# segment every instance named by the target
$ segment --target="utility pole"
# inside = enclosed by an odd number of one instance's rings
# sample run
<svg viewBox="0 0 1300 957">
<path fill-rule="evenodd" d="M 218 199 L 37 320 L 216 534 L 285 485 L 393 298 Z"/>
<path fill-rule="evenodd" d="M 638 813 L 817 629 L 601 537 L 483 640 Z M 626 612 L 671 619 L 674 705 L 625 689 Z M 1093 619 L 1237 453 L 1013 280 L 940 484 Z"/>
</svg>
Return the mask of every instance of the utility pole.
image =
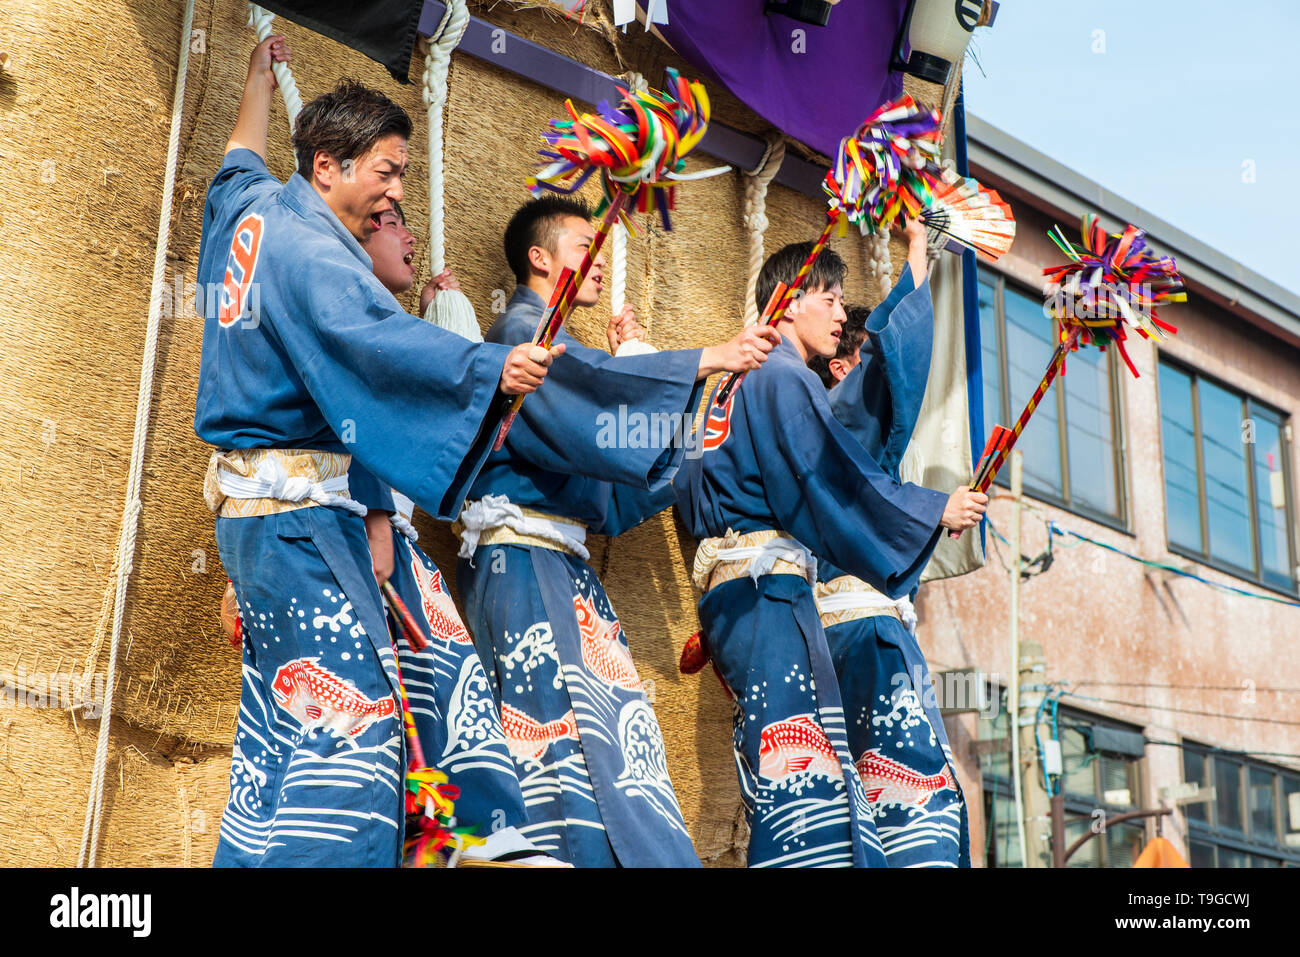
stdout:
<svg viewBox="0 0 1300 957">
<path fill-rule="evenodd" d="M 1023 867 L 1047 867 L 1051 865 L 1050 846 L 1050 803 L 1039 768 L 1039 756 L 1035 735 L 1035 720 L 1044 692 L 1045 665 L 1042 646 L 1035 642 L 1020 643 L 1019 629 L 1022 558 L 1021 536 L 1023 459 L 1020 450 L 1014 450 L 1011 457 L 1012 514 L 1010 548 L 1012 560 L 1010 576 L 1010 635 L 1011 641 L 1010 684 L 1007 704 L 1011 743 L 1012 784 L 1015 802 L 1017 833 Z M 1022 691 L 1022 685 L 1028 685 L 1027 693 Z"/>
<path fill-rule="evenodd" d="M 1017 449 L 1012 452 L 1011 467 L 1012 516 L 1010 538 L 1012 561 L 1010 576 L 1010 651 L 1009 687 L 1006 706 L 1011 750 L 1012 787 L 1018 845 L 1023 866 L 1028 866 L 1027 845 L 1024 825 L 1025 813 L 1022 795 L 1020 740 L 1018 725 L 1020 710 L 1019 675 L 1020 671 L 1019 622 L 1020 602 L 1019 598 L 1022 560 L 1021 539 L 1022 453 Z"/>
<path fill-rule="evenodd" d="M 1021 642 L 1019 649 L 1020 708 L 1019 715 L 1019 733 L 1022 762 L 1021 775 L 1024 813 L 1025 853 L 1025 867 L 1052 867 L 1051 842 L 1051 800 L 1046 789 L 1041 767 L 1041 759 L 1035 733 L 1035 724 L 1045 692 L 1045 661 L 1042 646 L 1035 642 Z"/>
</svg>

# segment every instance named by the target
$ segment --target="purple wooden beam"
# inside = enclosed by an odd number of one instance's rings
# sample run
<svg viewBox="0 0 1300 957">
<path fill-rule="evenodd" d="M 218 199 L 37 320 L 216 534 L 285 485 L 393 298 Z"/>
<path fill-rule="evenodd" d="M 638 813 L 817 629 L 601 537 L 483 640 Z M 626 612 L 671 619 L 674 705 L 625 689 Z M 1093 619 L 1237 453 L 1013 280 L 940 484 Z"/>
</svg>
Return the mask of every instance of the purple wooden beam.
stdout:
<svg viewBox="0 0 1300 957">
<path fill-rule="evenodd" d="M 458 50 L 563 95 L 594 105 L 603 101 L 616 102 L 619 96 L 615 79 L 568 57 L 472 16 Z M 719 123 L 711 123 L 699 149 L 742 170 L 751 170 L 760 162 L 766 149 L 766 140 Z M 775 181 L 805 194 L 820 197 L 826 169 L 788 153 Z M 431 36 L 444 16 L 445 4 L 436 0 L 426 0 L 417 30 L 423 35 Z"/>
</svg>

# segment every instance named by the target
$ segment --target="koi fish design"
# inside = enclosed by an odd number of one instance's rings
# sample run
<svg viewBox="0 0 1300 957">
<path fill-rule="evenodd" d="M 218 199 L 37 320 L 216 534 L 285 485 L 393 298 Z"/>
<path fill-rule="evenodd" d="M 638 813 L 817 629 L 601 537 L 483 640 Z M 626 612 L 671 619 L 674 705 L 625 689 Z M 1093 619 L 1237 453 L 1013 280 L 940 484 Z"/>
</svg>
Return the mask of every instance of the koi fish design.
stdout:
<svg viewBox="0 0 1300 957">
<path fill-rule="evenodd" d="M 778 781 L 798 773 L 804 772 L 842 778 L 843 772 L 838 755 L 824 731 L 810 713 L 769 724 L 760 734 L 759 771 L 761 776 Z"/>
<path fill-rule="evenodd" d="M 629 652 L 619 639 L 621 627 L 617 620 L 611 622 L 600 617 L 595 610 L 593 600 L 574 595 L 573 599 L 581 637 L 581 650 L 583 661 L 588 670 L 606 683 L 629 690 L 640 690 L 642 686 Z"/>
<path fill-rule="evenodd" d="M 348 682 L 319 664 L 320 658 L 300 658 L 288 662 L 278 669 L 272 687 L 274 698 L 281 707 L 300 722 L 306 731 L 325 729 L 348 741 L 357 738 L 376 722 L 396 714 L 396 704 L 391 696 L 374 700 L 368 698 Z"/>
<path fill-rule="evenodd" d="M 452 599 L 443 584 L 441 573 L 435 569 L 430 571 L 416 556 L 412 554 L 411 567 L 421 595 L 423 611 L 434 639 L 465 644 L 471 643 L 471 638 L 461 619 Z"/>
<path fill-rule="evenodd" d="M 873 749 L 864 753 L 856 762 L 856 767 L 863 784 L 868 801 L 874 804 L 893 804 L 923 806 L 936 791 L 956 788 L 949 768 L 945 766 L 938 774 L 928 776 L 922 775 L 899 762 L 883 755 L 879 749 Z"/>
<path fill-rule="evenodd" d="M 505 702 L 501 706 L 502 721 L 507 745 L 511 753 L 517 757 L 538 761 L 552 743 L 564 739 L 579 740 L 575 716 L 572 709 L 560 719 L 544 724 Z"/>
</svg>

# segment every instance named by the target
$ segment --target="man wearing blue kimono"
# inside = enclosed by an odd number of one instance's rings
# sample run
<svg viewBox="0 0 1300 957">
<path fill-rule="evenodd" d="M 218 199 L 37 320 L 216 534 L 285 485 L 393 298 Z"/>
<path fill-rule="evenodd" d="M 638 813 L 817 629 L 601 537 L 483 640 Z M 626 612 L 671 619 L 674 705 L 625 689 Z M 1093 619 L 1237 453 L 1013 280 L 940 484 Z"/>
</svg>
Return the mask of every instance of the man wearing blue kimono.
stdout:
<svg viewBox="0 0 1300 957">
<path fill-rule="evenodd" d="M 814 592 L 844 707 L 849 748 L 873 812 L 878 836 L 890 867 L 970 866 L 966 811 L 943 724 L 931 686 L 928 666 L 917 642 L 911 595 L 892 599 L 819 555 Z M 904 230 L 909 243 L 909 259 L 888 297 L 875 310 L 849 309 L 846 326 L 862 330 L 858 343 L 841 343 L 834 359 L 822 359 L 832 412 L 890 478 L 898 481 L 901 461 L 917 422 L 928 379 L 932 349 L 933 312 L 926 268 L 925 230 L 915 221 Z M 899 780 L 926 780 L 942 785 L 915 796 L 896 785 Z M 819 356 L 809 366 L 817 370 Z"/>
<path fill-rule="evenodd" d="M 700 540 L 692 578 L 703 594 L 697 608 L 707 649 L 734 699 L 734 750 L 742 795 L 750 823 L 749 866 L 887 866 L 868 797 L 850 751 L 844 710 L 836 674 L 814 597 L 819 559 L 829 560 L 892 598 L 912 591 L 942 529 L 970 528 L 984 511 L 985 497 L 962 488 L 950 495 L 898 482 L 885 473 L 832 414 L 825 389 L 805 363 L 813 356 L 834 357 L 844 318 L 841 290 L 846 268 L 837 253 L 824 251 L 779 325 L 783 340 L 762 369 L 752 374 L 721 403 L 711 396 L 699 458 L 689 460 L 676 486 L 679 511 L 689 531 Z M 812 244 L 786 246 L 767 260 L 758 280 L 757 301 L 766 301 L 777 283 L 793 281 Z M 914 805 L 943 782 L 914 776 L 901 778 L 897 786 Z"/>
<path fill-rule="evenodd" d="M 400 107 L 379 94 L 348 81 L 304 107 L 293 134 L 300 170 L 283 186 L 265 169 L 265 121 L 274 85 L 270 62 L 288 57 L 277 36 L 254 49 L 237 124 L 206 198 L 198 267 L 204 330 L 195 419 L 196 434 L 216 447 L 205 480 L 205 498 L 216 513 L 217 544 L 243 614 L 243 690 L 232 764 L 230 799 L 222 820 L 216 866 L 396 866 L 402 850 L 404 745 L 394 655 L 369 551 L 359 497 L 396 484 L 437 517 L 453 519 L 491 444 L 506 396 L 534 391 L 548 371 L 551 352 L 468 342 L 405 313 L 374 275 L 360 243 L 379 229 L 382 215 L 401 199 L 410 121 Z"/>
<path fill-rule="evenodd" d="M 619 620 L 597 575 L 587 563 L 586 532 L 615 536 L 672 505 L 670 481 L 678 468 L 705 378 L 716 371 L 757 368 L 779 338 L 772 329 L 747 330 L 726 344 L 701 349 L 618 356 L 583 345 L 563 330 L 558 338 L 569 350 L 553 367 L 546 389 L 525 401 L 502 449 L 490 455 L 462 513 L 462 546 L 458 580 L 467 622 L 493 677 L 529 815 L 528 838 L 552 855 L 580 866 L 699 866 L 668 773 L 662 735 L 633 663 Z M 579 265 L 594 235 L 586 206 L 566 198 L 549 197 L 524 205 L 505 230 L 505 255 L 519 283 L 505 311 L 487 333 L 487 341 L 511 344 L 531 340 L 561 269 Z M 578 306 L 594 306 L 600 297 L 605 259 L 600 256 L 577 296 Z M 626 314 L 610 324 L 610 344 L 640 331 Z M 600 401 L 592 401 L 584 383 L 598 373 L 606 377 Z"/>
</svg>

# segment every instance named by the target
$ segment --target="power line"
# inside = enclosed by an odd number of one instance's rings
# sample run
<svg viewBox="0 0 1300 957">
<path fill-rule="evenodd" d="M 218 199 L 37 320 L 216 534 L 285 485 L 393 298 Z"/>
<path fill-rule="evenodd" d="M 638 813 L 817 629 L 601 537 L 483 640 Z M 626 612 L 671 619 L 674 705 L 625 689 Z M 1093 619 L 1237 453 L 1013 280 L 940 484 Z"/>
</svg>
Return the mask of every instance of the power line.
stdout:
<svg viewBox="0 0 1300 957">
<path fill-rule="evenodd" d="M 1069 691 L 1063 691 L 1063 695 L 1080 699 L 1143 709 L 1212 717 L 1234 720 L 1249 721 L 1290 726 L 1300 726 L 1300 721 L 1289 721 L 1281 719 L 1262 717 L 1238 715 L 1194 709 L 1187 709 L 1170 706 L 1148 704 L 1123 700 L 1082 695 Z"/>
<path fill-rule="evenodd" d="M 1048 520 L 1049 535 L 1068 536 L 1115 553 L 1146 566 L 1163 570 L 1167 572 L 1198 581 L 1220 591 L 1237 594 L 1247 597 L 1265 600 L 1292 607 L 1300 607 L 1300 601 L 1290 600 L 1271 595 L 1250 591 L 1210 580 L 1172 565 L 1139 557 L 1109 544 L 1089 538 L 1071 530 L 1063 529 L 1054 522 Z"/>
<path fill-rule="evenodd" d="M 1190 750 L 1212 754 L 1222 754 L 1246 757 L 1264 757 L 1287 758 L 1300 760 L 1300 753 L 1278 752 L 1233 749 L 1199 744 L 1159 740 L 1148 738 L 1144 739 L 1146 744 L 1176 747 L 1182 750 Z M 1293 772 L 1297 769 L 1285 769 Z"/>
<path fill-rule="evenodd" d="M 1183 690 L 1196 690 L 1232 692 L 1250 691 L 1254 692 L 1300 694 L 1300 687 L 1287 688 L 1275 687 L 1262 687 L 1225 686 L 1114 681 L 1087 679 L 1085 680 L 1071 680 L 1070 683 L 1077 686 L 1091 685 L 1104 686 Z"/>
</svg>

